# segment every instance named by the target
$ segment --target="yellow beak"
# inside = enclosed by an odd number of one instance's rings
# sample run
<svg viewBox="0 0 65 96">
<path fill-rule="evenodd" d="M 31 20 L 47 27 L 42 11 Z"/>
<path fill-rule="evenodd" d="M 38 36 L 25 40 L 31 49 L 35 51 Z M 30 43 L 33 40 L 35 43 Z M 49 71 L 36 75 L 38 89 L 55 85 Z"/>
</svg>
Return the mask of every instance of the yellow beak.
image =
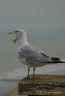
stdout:
<svg viewBox="0 0 65 96">
<path fill-rule="evenodd" d="M 14 32 L 8 32 L 8 34 L 14 34 Z"/>
<path fill-rule="evenodd" d="M 14 44 L 15 44 L 17 40 L 16 37 L 15 39 L 10 42 Z M 14 34 L 14 32 L 8 32 L 8 36 L 10 34 Z"/>
<path fill-rule="evenodd" d="M 15 39 L 10 42 L 14 43 L 14 46 L 15 44 L 17 40 L 18 39 Z"/>
</svg>

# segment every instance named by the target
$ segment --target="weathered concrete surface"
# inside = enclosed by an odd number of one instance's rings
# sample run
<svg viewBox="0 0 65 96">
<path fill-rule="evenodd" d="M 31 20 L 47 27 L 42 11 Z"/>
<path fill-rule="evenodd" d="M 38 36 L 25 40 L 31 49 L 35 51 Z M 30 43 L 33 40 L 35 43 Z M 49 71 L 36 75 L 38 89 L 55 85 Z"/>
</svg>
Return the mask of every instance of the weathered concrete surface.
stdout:
<svg viewBox="0 0 65 96">
<path fill-rule="evenodd" d="M 53 96 L 51 95 L 55 96 L 53 95 L 57 96 L 55 95 L 60 96 L 61 96 L 65 94 L 65 76 L 58 76 L 54 75 L 56 76 L 52 75 L 54 76 L 50 75 L 36 75 L 34 79 L 33 79 L 31 75 L 30 78 L 25 78 L 18 83 L 18 92 L 20 95 L 24 94 L 22 95 L 26 94 L 27 96 L 27 94 L 32 95 L 47 95 L 45 96 L 50 95 Z"/>
</svg>

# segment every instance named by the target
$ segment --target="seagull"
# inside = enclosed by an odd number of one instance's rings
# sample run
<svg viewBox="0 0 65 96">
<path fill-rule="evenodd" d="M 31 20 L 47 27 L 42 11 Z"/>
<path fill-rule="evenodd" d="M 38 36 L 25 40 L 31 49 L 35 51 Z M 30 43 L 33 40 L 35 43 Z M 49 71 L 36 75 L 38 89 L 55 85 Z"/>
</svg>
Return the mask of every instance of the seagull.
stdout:
<svg viewBox="0 0 65 96">
<path fill-rule="evenodd" d="M 13 40 L 11 41 L 15 44 L 17 41 L 18 45 L 18 52 L 17 50 L 18 57 L 21 62 L 22 63 L 27 65 L 28 67 L 28 72 L 27 77 L 29 77 L 30 69 L 31 68 L 33 68 L 33 78 L 35 74 L 35 68 L 38 67 L 44 66 L 47 65 L 51 64 L 55 63 L 53 64 L 61 63 L 65 63 L 65 59 L 61 59 L 56 57 L 52 57 L 45 54 L 43 51 L 37 50 L 37 48 L 33 47 L 28 41 L 27 36 L 27 32 L 25 30 L 21 29 L 17 29 L 17 30 L 12 31 L 14 32 L 10 32 L 7 34 L 15 34 L 16 38 Z"/>
</svg>

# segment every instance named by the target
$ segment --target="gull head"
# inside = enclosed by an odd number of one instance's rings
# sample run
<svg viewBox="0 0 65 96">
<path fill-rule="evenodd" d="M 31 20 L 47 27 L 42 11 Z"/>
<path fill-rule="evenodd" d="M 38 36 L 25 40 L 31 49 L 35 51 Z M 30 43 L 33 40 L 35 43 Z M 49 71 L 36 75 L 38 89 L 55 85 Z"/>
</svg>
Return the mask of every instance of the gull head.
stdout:
<svg viewBox="0 0 65 96">
<path fill-rule="evenodd" d="M 17 37 L 13 40 L 11 41 L 15 44 L 17 40 L 19 43 L 25 43 L 27 40 L 27 36 L 26 32 L 22 29 L 18 29 L 16 30 L 12 31 L 14 32 L 10 32 L 7 34 L 15 34 L 16 36 Z"/>
</svg>

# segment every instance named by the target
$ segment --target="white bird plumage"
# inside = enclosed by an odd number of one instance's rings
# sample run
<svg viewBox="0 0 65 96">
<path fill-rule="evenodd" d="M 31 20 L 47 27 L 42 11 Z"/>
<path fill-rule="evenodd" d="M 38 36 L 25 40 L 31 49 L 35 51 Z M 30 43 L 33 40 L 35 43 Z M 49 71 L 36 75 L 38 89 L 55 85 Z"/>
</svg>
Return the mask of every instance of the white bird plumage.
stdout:
<svg viewBox="0 0 65 96">
<path fill-rule="evenodd" d="M 24 65 L 25 63 L 28 67 L 28 77 L 29 75 L 30 67 L 33 67 L 33 77 L 35 73 L 35 67 L 38 67 L 43 66 L 47 64 L 60 63 L 65 63 L 65 61 L 60 59 L 61 58 L 57 58 L 48 56 L 42 52 L 36 49 L 30 45 L 27 39 L 27 35 L 26 31 L 25 31 L 22 29 L 18 29 L 13 32 L 9 32 L 12 33 L 16 34 L 16 38 L 12 41 L 16 42 L 16 40 L 19 45 L 18 54 L 18 58 L 19 58 L 21 62 L 23 62 Z"/>
</svg>

